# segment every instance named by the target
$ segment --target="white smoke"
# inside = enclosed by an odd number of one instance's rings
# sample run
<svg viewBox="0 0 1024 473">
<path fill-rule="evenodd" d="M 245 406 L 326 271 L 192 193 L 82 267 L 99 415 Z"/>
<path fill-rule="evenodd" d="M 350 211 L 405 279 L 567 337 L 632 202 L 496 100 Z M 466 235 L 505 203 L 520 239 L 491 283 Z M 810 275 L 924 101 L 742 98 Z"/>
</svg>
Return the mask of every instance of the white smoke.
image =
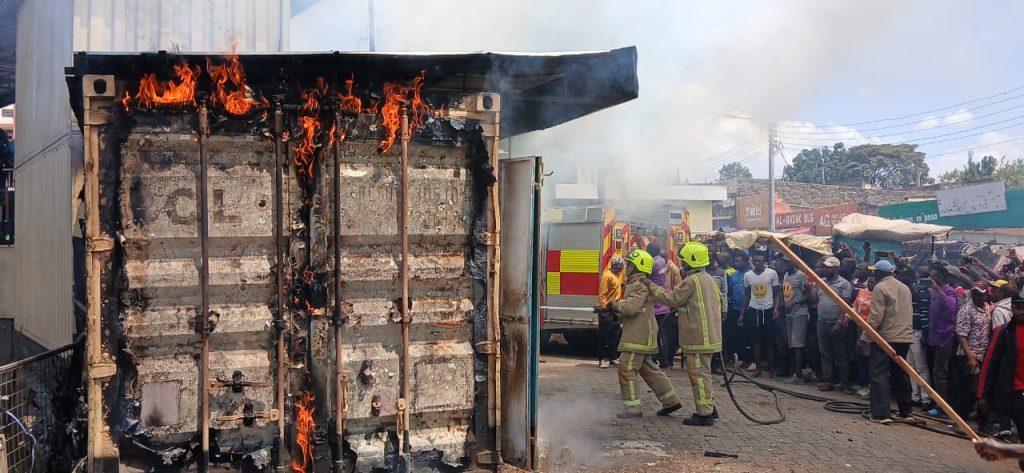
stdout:
<svg viewBox="0 0 1024 473">
<path fill-rule="evenodd" d="M 638 49 L 639 99 L 548 130 L 513 139 L 513 155 L 543 155 L 547 169 L 556 171 L 555 182 L 575 181 L 575 166 L 612 169 L 631 184 L 675 180 L 678 168 L 681 179 L 699 181 L 714 174 L 722 163 L 709 158 L 745 143 L 767 140 L 767 123 L 790 118 L 804 109 L 843 62 L 855 57 L 890 27 L 895 11 L 913 8 L 910 2 L 857 1 L 699 2 L 636 2 L 577 0 L 550 1 L 470 2 L 447 0 L 375 0 L 376 49 L 382 51 L 562 51 L 611 49 L 635 44 Z M 366 2 L 321 1 L 293 19 L 292 44 L 293 50 L 365 50 L 368 46 Z M 757 175 L 767 175 L 767 146 L 760 148 L 754 143 L 746 154 L 747 164 Z M 757 118 L 754 120 L 727 118 L 733 113 Z"/>
</svg>

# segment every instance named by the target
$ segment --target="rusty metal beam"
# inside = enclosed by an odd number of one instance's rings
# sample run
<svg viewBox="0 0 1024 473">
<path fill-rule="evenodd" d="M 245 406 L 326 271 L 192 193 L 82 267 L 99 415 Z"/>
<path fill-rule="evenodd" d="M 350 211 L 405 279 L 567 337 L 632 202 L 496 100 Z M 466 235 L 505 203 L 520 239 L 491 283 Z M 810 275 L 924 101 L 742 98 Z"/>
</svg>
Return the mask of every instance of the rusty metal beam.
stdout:
<svg viewBox="0 0 1024 473">
<path fill-rule="evenodd" d="M 102 322 L 103 302 L 101 280 L 104 262 L 108 260 L 113 246 L 111 236 L 104 233 L 100 224 L 100 208 L 101 130 L 108 124 L 110 116 L 105 110 L 113 106 L 114 76 L 87 76 L 83 77 L 84 104 L 83 137 L 84 143 L 85 227 L 87 251 L 85 256 L 87 303 L 86 344 L 87 404 L 88 408 L 87 427 L 87 471 L 100 473 L 117 470 L 117 450 L 104 424 L 103 384 L 117 372 L 110 360 L 104 356 L 102 342 L 103 333 Z M 97 90 L 98 82 L 103 82 L 103 91 Z"/>
<path fill-rule="evenodd" d="M 960 417 L 941 395 L 917 373 L 904 358 L 898 355 L 888 342 L 850 307 L 846 301 L 841 297 L 783 242 L 777 236 L 769 236 L 773 242 L 794 264 L 798 266 L 819 289 L 845 312 L 848 318 L 852 320 L 905 372 L 909 375 L 912 380 L 928 392 L 931 397 L 942 410 L 947 413 L 957 426 L 973 440 L 980 440 L 979 436 L 964 419 Z"/>
<path fill-rule="evenodd" d="M 201 249 L 201 259 L 199 271 L 201 298 L 200 310 L 195 319 L 196 328 L 200 331 L 202 347 L 199 374 L 200 412 L 199 425 L 201 440 L 201 456 L 198 466 L 200 472 L 205 472 L 209 469 L 210 449 L 209 429 L 210 425 L 209 372 L 209 265 L 209 223 L 208 200 L 208 182 L 209 160 L 207 145 L 209 133 L 208 112 L 206 103 L 202 102 L 199 108 L 199 124 L 198 137 L 200 162 L 198 190 L 197 213 L 199 217 L 199 234 Z"/>
<path fill-rule="evenodd" d="M 345 418 L 347 414 L 347 377 L 344 369 L 343 346 L 343 327 L 346 317 L 342 306 L 341 289 L 341 219 L 342 213 L 341 190 L 341 143 L 343 135 L 340 113 L 335 113 L 335 130 L 338 135 L 334 137 L 333 158 L 333 205 L 334 209 L 333 222 L 333 238 L 334 278 L 333 282 L 334 310 L 333 318 L 335 350 L 335 422 L 334 469 L 335 473 L 342 473 L 344 469 L 343 447 Z"/>
<path fill-rule="evenodd" d="M 401 170 L 400 207 L 401 225 L 400 229 L 401 239 L 401 278 L 402 294 L 400 311 L 402 327 L 401 396 L 398 402 L 398 408 L 397 419 L 400 438 L 399 443 L 399 452 L 404 455 L 410 451 L 409 438 L 411 362 L 409 346 L 410 342 L 411 305 L 409 299 L 409 231 L 408 227 L 409 207 L 408 156 L 410 136 L 408 110 L 403 106 L 401 113 L 400 125 L 401 153 Z"/>
<path fill-rule="evenodd" d="M 286 223 L 284 207 L 284 184 L 285 160 L 283 115 L 280 102 L 275 102 L 273 127 L 275 162 L 274 179 L 274 233 L 276 256 L 276 283 L 277 299 L 274 323 L 277 334 L 276 349 L 276 395 L 275 400 L 278 410 L 281 414 L 277 421 L 278 427 L 278 448 L 274 460 L 275 471 L 283 472 L 285 467 L 285 439 L 286 417 L 285 413 L 286 381 L 285 313 L 288 299 L 286 286 L 287 250 L 284 234 Z"/>
</svg>

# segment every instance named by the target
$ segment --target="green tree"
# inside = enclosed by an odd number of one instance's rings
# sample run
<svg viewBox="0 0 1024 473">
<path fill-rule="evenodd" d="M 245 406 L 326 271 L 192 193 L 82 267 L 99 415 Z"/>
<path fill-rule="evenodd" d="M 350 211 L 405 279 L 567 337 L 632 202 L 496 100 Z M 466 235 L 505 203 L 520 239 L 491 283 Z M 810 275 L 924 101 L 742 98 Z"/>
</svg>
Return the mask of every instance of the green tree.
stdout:
<svg viewBox="0 0 1024 473">
<path fill-rule="evenodd" d="M 945 182 L 967 182 L 991 179 L 1000 165 L 993 156 L 984 156 L 979 163 L 974 161 L 973 157 L 969 157 L 968 161 L 963 168 L 947 172 L 940 176 L 940 181 Z"/>
<path fill-rule="evenodd" d="M 782 179 L 800 182 L 824 184 L 848 180 L 844 170 L 847 166 L 847 151 L 843 143 L 837 143 L 830 148 L 824 147 L 802 150 L 794 157 L 792 164 L 785 166 Z"/>
<path fill-rule="evenodd" d="M 843 143 L 837 143 L 831 148 L 825 147 L 801 150 L 789 165 L 784 169 L 783 178 L 792 181 L 825 184 L 840 182 L 857 181 L 877 187 L 895 189 L 917 186 L 919 179 L 921 184 L 929 184 L 935 181 L 928 176 L 929 169 L 925 161 L 925 153 L 916 150 L 917 144 L 870 144 L 846 148 Z"/>
<path fill-rule="evenodd" d="M 742 162 L 733 162 L 725 164 L 720 168 L 717 182 L 722 182 L 734 179 L 749 179 L 753 177 L 751 171 Z"/>
<path fill-rule="evenodd" d="M 1024 158 L 1018 158 L 1014 160 L 1003 160 L 998 168 L 994 173 L 993 178 L 1004 182 L 1007 188 L 1024 188 Z"/>
<path fill-rule="evenodd" d="M 963 168 L 947 172 L 940 176 L 940 182 L 969 182 L 985 180 L 996 180 L 1003 181 L 1008 188 L 1024 187 L 1024 158 L 1018 158 L 1014 160 L 1003 159 L 999 160 L 992 156 L 984 156 L 979 163 L 970 158 Z"/>
</svg>

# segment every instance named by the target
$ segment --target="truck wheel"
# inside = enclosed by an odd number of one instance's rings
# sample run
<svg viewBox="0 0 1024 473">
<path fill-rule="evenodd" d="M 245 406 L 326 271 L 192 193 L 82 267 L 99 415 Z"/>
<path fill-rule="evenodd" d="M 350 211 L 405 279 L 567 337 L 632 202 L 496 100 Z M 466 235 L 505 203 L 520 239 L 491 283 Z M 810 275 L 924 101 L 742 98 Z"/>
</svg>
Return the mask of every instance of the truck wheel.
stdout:
<svg viewBox="0 0 1024 473">
<path fill-rule="evenodd" d="M 597 347 L 597 342 L 596 335 L 593 331 L 575 330 L 571 330 L 564 333 L 565 338 L 573 349 L 588 353 L 596 351 Z"/>
<path fill-rule="evenodd" d="M 551 340 L 552 336 L 554 332 L 550 330 L 540 330 L 540 349 L 543 351 L 549 351 L 554 345 Z"/>
</svg>

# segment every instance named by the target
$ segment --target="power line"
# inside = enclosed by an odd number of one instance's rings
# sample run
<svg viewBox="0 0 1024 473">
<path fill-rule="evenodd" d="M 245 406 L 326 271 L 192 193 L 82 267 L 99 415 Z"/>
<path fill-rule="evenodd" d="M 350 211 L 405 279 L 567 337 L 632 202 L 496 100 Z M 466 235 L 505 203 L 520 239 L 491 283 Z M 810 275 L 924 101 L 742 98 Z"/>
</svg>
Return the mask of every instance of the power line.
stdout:
<svg viewBox="0 0 1024 473">
<path fill-rule="evenodd" d="M 735 163 L 744 164 L 748 163 L 764 155 L 767 151 L 768 147 L 767 143 L 764 143 L 757 148 L 752 150 L 752 153 L 747 153 L 741 156 L 736 157 L 734 160 L 723 163 L 722 166 Z M 720 170 L 720 168 L 701 175 L 698 179 L 701 180 L 706 180 L 715 176 Z"/>
<path fill-rule="evenodd" d="M 724 162 L 719 166 L 713 166 L 718 169 L 707 169 L 709 174 L 714 174 L 718 172 L 722 166 L 738 162 L 742 163 L 747 162 L 751 159 L 761 156 L 767 151 L 767 143 L 763 143 L 759 146 L 751 149 L 744 153 L 736 155 L 731 161 Z"/>
<path fill-rule="evenodd" d="M 916 129 L 888 135 L 879 135 L 879 137 L 890 136 L 895 136 L 901 134 L 914 133 L 957 125 L 997 115 L 1013 110 L 1024 108 L 1024 104 L 1020 104 L 1004 109 L 978 116 L 973 116 L 967 119 L 949 123 L 942 123 L 938 125 L 925 128 Z M 882 127 L 841 131 L 786 132 L 787 135 L 798 135 L 802 136 L 811 135 L 863 134 L 861 133 L 866 132 L 897 128 L 909 125 L 919 124 L 920 120 L 901 124 Z M 960 110 L 954 113 L 934 118 L 936 120 L 941 120 L 947 118 L 954 117 L 962 113 L 974 111 L 998 103 L 1007 101 L 1011 99 L 1004 99 L 1003 101 L 990 103 L 982 106 L 969 109 Z M 1024 93 L 1011 98 L 1012 99 L 1024 97 Z"/>
<path fill-rule="evenodd" d="M 968 104 L 980 102 L 998 97 L 1004 96 L 1019 91 L 1024 90 L 1024 85 L 1019 87 L 985 97 L 969 100 L 956 104 L 931 110 L 900 116 L 871 120 L 853 123 L 833 125 L 834 126 L 853 127 L 861 125 L 899 120 L 935 113 L 963 106 Z M 744 117 L 734 117 L 737 118 L 746 118 Z M 787 125 L 781 125 L 784 127 Z"/>
<path fill-rule="evenodd" d="M 1024 137 L 1019 137 L 1011 139 L 998 142 L 966 148 L 934 154 L 927 155 L 924 159 L 929 159 L 937 157 L 960 153 L 970 151 L 976 149 L 984 148 L 1018 141 L 1024 140 Z"/>
<path fill-rule="evenodd" d="M 733 153 L 728 152 L 719 154 L 709 160 L 705 160 L 702 164 L 705 168 L 710 167 L 714 167 L 727 162 L 731 159 L 734 159 L 736 156 L 745 155 L 750 151 L 764 145 L 763 141 L 760 145 L 758 142 L 763 140 L 761 137 L 748 142 L 746 146 L 740 145 L 744 148 L 740 151 Z M 735 147 L 734 150 L 740 147 Z"/>
<path fill-rule="evenodd" d="M 901 143 L 914 144 L 921 146 L 925 146 L 931 144 L 968 138 L 981 135 L 988 132 L 997 131 L 1018 126 L 1024 123 L 1018 123 L 1007 126 L 992 129 L 987 129 L 991 126 L 1012 122 L 1019 120 L 1024 119 L 1024 115 L 1019 115 L 1007 119 L 954 132 L 946 133 L 927 137 L 923 137 L 913 140 L 901 140 Z M 819 147 L 821 143 L 817 144 L 794 141 L 790 141 L 788 139 L 782 143 L 793 146 L 802 146 Z M 940 140 L 935 139 L 943 138 L 981 129 L 986 129 L 986 131 L 978 134 L 960 136 L 955 138 Z M 896 136 L 900 136 L 903 134 L 890 134 L 888 135 L 880 135 L 871 137 L 872 139 Z M 843 140 L 828 140 L 834 142 Z"/>
</svg>

